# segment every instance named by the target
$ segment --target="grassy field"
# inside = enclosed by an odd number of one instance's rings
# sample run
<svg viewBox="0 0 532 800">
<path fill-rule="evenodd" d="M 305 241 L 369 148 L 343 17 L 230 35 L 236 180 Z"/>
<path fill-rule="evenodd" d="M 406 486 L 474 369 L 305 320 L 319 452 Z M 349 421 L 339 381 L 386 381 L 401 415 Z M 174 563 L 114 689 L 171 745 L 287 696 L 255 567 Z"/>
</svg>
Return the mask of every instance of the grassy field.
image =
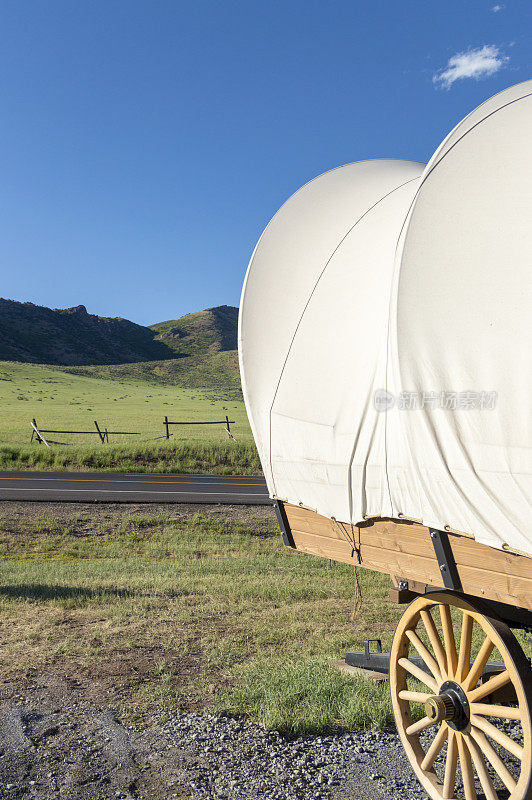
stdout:
<svg viewBox="0 0 532 800">
<path fill-rule="evenodd" d="M 241 395 L 236 389 L 203 390 L 170 384 L 167 374 L 148 373 L 135 369 L 140 365 L 126 365 L 115 375 L 109 367 L 79 368 L 84 374 L 78 374 L 58 368 L 0 361 L 0 468 L 9 469 L 37 468 L 42 469 L 100 469 L 104 470 L 180 472 L 229 472 L 258 474 L 260 467 Z M 237 442 L 229 440 L 221 425 L 173 426 L 171 440 L 155 439 L 164 435 L 163 418 L 192 421 L 223 420 L 227 414 L 235 423 L 232 427 Z M 44 429 L 95 431 L 91 435 L 50 434 L 46 438 L 64 444 L 54 444 L 50 450 L 35 443 L 29 444 L 32 418 Z M 140 435 L 130 436 L 111 435 L 109 444 L 101 445 L 93 420 L 103 429 L 119 431 L 138 431 Z"/>
<path fill-rule="evenodd" d="M 164 385 L 179 386 L 186 389 L 194 389 L 212 386 L 215 391 L 240 393 L 240 380 L 237 350 L 216 352 L 205 356 L 187 356 L 168 360 L 139 362 L 130 364 L 60 367 L 56 368 L 69 374 L 108 379 L 119 381 L 149 382 Z"/>
<path fill-rule="evenodd" d="M 0 666 L 3 679 L 9 681 L 44 675 L 90 680 L 118 693 L 117 704 L 126 719 L 155 720 L 170 709 L 207 709 L 248 715 L 272 728 L 301 732 L 362 725 L 381 728 L 391 721 L 387 687 L 343 676 L 329 662 L 378 633 L 388 645 L 399 612 L 385 600 L 390 579 L 367 572 L 361 576 L 364 599 L 363 612 L 354 624 L 351 619 L 354 589 L 352 568 L 296 553 L 283 545 L 271 510 L 211 510 L 210 515 L 163 511 L 142 513 L 109 507 L 75 509 L 55 506 L 45 513 L 35 508 L 24 511 L 13 505 L 0 520 Z"/>
<path fill-rule="evenodd" d="M 283 545 L 272 510 L 212 507 L 199 514 L 185 508 L 150 507 L 127 510 L 116 506 L 25 506 L 4 503 L 0 529 L 0 672 L 5 682 L 54 676 L 88 685 L 93 697 L 99 692 L 119 709 L 124 719 L 149 723 L 174 709 L 215 711 L 249 716 L 270 728 L 297 733 L 359 727 L 384 728 L 393 722 L 387 685 L 343 675 L 331 664 L 349 649 L 362 649 L 364 640 L 379 637 L 387 650 L 402 608 L 388 602 L 389 577 L 360 569 L 363 607 L 353 622 L 354 577 L 352 567 L 295 552 Z M 482 641 L 475 631 L 472 654 L 473 658 Z M 422 685 L 410 682 L 410 689 L 420 689 Z M 459 618 L 454 633 L 459 641 Z M 500 660 L 495 650 L 490 659 Z"/>
</svg>

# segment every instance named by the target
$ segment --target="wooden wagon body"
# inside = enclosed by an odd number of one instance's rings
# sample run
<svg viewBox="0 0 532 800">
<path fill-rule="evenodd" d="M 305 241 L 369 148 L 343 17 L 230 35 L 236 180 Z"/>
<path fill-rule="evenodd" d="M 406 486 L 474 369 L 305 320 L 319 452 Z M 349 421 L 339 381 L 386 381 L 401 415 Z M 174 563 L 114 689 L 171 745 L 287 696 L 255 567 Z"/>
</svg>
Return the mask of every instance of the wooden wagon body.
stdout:
<svg viewBox="0 0 532 800">
<path fill-rule="evenodd" d="M 391 599 L 396 602 L 406 602 L 430 589 L 445 588 L 486 601 L 512 625 L 532 628 L 532 561 L 529 556 L 500 551 L 457 533 L 432 530 L 420 523 L 387 519 L 371 519 L 355 525 L 327 518 L 309 509 L 277 501 L 278 514 L 286 544 L 305 553 L 390 574 L 393 588 Z"/>
<path fill-rule="evenodd" d="M 392 575 L 391 600 L 409 604 L 395 633 L 390 658 L 390 683 L 396 723 L 412 768 L 432 799 L 530 800 L 532 796 L 532 669 L 512 629 L 532 630 L 532 375 L 530 363 L 532 275 L 532 84 L 531 80 L 489 99 L 452 130 L 427 165 L 403 161 L 368 161 L 347 165 L 316 178 L 293 195 L 269 223 L 252 256 L 242 294 L 239 327 L 239 354 L 245 402 L 267 482 L 286 544 L 300 551 Z"/>
</svg>

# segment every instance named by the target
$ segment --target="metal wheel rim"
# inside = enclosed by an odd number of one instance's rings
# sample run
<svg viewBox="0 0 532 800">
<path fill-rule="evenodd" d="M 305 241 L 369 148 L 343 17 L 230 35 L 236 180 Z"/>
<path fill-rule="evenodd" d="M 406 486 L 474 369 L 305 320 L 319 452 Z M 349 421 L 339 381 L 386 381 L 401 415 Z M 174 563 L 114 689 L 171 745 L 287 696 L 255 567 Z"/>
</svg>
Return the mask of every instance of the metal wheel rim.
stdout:
<svg viewBox="0 0 532 800">
<path fill-rule="evenodd" d="M 455 782 L 459 766 L 462 772 L 465 800 L 476 800 L 479 796 L 475 783 L 475 775 L 487 800 L 532 800 L 532 673 L 530 665 L 514 635 L 506 625 L 492 615 L 481 602 L 475 603 L 451 592 L 434 592 L 418 598 L 409 605 L 398 624 L 393 641 L 390 663 L 390 685 L 393 709 L 397 728 L 405 751 L 419 781 L 433 800 L 452 800 L 455 796 Z M 510 794 L 502 793 L 493 786 L 487 766 L 493 770 L 490 747 L 492 730 L 485 711 L 478 711 L 478 705 L 490 705 L 492 710 L 499 707 L 476 688 L 476 681 L 467 689 L 481 663 L 469 666 L 467 630 L 476 621 L 486 636 L 483 645 L 489 639 L 502 657 L 506 674 L 516 693 L 524 741 L 520 755 L 521 767 L 518 780 L 511 786 L 506 775 L 504 782 Z M 406 683 L 407 672 L 420 676 L 405 668 L 405 662 L 411 653 L 432 656 L 431 669 L 434 686 L 423 688 L 427 697 L 438 693 L 441 683 L 450 677 L 461 679 L 456 682 L 465 686 L 473 704 L 470 724 L 461 732 L 454 731 L 445 721 L 440 723 L 431 746 L 425 752 L 418 736 L 432 725 L 412 722 L 411 704 L 421 701 L 406 699 L 400 692 L 410 695 Z M 438 636 L 443 652 L 436 653 L 430 635 L 431 649 L 419 654 L 419 636 L 416 642 L 416 629 L 420 621 L 426 631 L 427 611 L 437 606 L 440 610 L 444 637 Z M 462 611 L 462 630 L 458 648 L 444 621 L 450 621 L 450 606 Z M 447 741 L 446 773 L 442 782 L 433 767 L 434 763 L 442 751 Z M 487 663 L 491 650 L 486 654 L 487 644 L 483 654 Z M 470 617 L 474 622 L 465 624 L 464 617 Z M 451 654 L 454 643 L 456 662 Z M 501 735 L 502 747 L 508 744 Z M 440 675 L 435 677 L 434 670 L 438 668 Z M 518 743 L 514 742 L 513 746 L 517 754 Z M 461 641 L 465 637 L 463 656 Z M 502 781 L 498 768 L 495 772 Z"/>
</svg>

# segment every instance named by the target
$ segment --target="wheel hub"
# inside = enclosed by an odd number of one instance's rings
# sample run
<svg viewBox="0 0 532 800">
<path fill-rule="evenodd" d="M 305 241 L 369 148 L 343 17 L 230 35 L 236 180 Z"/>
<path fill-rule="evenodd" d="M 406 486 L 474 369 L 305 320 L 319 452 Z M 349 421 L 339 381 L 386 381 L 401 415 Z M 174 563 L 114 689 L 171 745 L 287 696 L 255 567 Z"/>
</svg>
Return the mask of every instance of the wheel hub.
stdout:
<svg viewBox="0 0 532 800">
<path fill-rule="evenodd" d="M 435 723 L 445 721 L 455 730 L 462 730 L 468 725 L 470 718 L 470 713 L 469 704 L 466 695 L 458 683 L 451 681 L 446 681 L 440 688 L 439 694 L 432 696 L 425 701 L 425 713 L 427 717 Z"/>
</svg>

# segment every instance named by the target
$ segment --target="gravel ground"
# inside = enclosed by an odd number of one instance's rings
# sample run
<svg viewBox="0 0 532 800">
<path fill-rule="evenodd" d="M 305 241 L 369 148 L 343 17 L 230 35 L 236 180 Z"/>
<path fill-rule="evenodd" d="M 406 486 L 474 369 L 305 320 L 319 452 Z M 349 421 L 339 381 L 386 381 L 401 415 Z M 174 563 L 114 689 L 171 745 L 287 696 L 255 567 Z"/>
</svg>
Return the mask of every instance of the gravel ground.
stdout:
<svg viewBox="0 0 532 800">
<path fill-rule="evenodd" d="M 406 762 L 396 735 L 365 732 L 316 737 L 299 737 L 291 740 L 245 721 L 199 714 L 173 714 L 163 724 L 144 729 L 120 724 L 108 704 L 90 702 L 72 681 L 35 680 L 24 688 L 2 685 L 0 696 L 0 800 L 117 800 L 295 800 L 381 800 L 399 797 L 409 800 L 427 800 L 423 791 L 419 788 Z"/>
</svg>

